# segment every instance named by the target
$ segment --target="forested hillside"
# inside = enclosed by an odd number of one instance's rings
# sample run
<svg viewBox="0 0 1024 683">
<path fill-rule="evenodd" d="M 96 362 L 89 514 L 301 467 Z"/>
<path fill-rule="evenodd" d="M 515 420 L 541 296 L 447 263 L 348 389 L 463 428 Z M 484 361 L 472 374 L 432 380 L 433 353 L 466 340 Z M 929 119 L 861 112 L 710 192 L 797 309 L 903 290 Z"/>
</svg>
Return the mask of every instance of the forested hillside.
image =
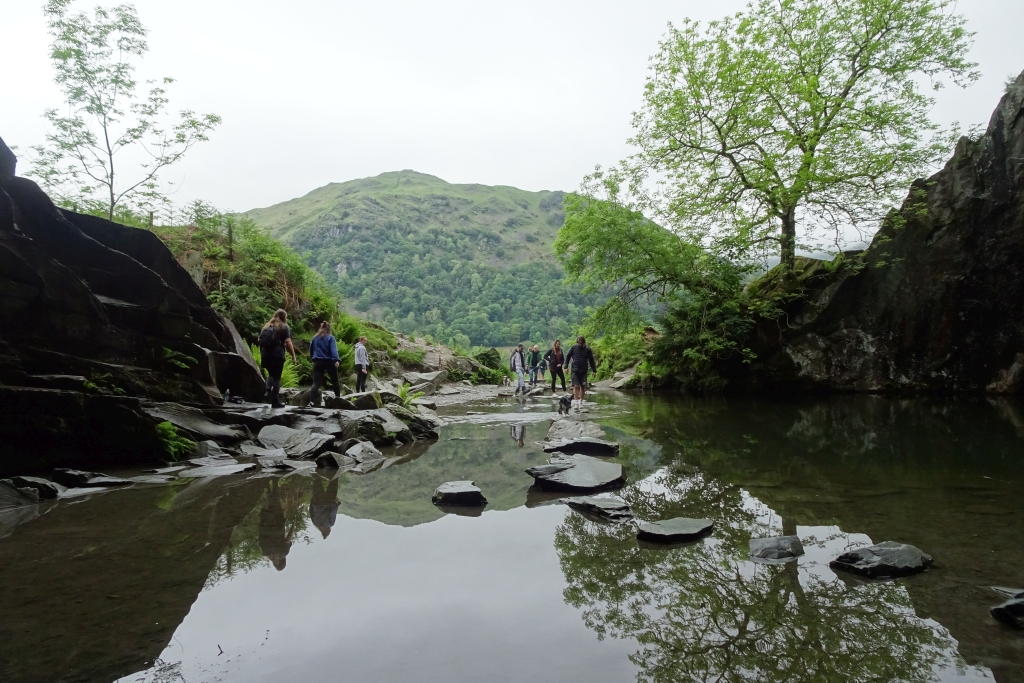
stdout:
<svg viewBox="0 0 1024 683">
<path fill-rule="evenodd" d="M 603 302 L 580 294 L 580 287 L 566 285 L 551 246 L 564 218 L 561 192 L 529 192 L 510 187 L 450 184 L 438 178 L 409 170 L 322 187 L 303 197 L 245 214 L 305 255 L 313 266 L 340 289 L 350 310 L 408 334 L 428 334 L 441 341 L 464 345 L 504 345 L 524 340 L 540 341 L 567 335 L 584 316 L 585 307 Z"/>
</svg>

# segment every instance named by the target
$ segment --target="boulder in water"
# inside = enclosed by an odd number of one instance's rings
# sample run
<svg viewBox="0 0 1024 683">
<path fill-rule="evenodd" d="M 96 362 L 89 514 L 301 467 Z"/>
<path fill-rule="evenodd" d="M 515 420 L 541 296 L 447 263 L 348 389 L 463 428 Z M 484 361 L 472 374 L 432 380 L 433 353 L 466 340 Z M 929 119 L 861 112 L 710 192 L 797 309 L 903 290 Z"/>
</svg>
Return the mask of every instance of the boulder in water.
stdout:
<svg viewBox="0 0 1024 683">
<path fill-rule="evenodd" d="M 533 476 L 538 486 L 550 490 L 587 492 L 620 487 L 625 483 L 625 477 L 621 465 L 578 454 L 568 455 L 559 454 L 552 457 L 548 464 L 528 468 L 525 472 Z"/>
<path fill-rule="evenodd" d="M 133 482 L 129 480 L 117 477 L 111 477 L 103 474 L 63 468 L 57 468 L 51 474 L 51 478 L 60 485 L 71 488 L 103 487 L 129 485 Z"/>
<path fill-rule="evenodd" d="M 592 422 L 571 417 L 554 420 L 551 425 L 545 438 L 546 441 L 559 442 L 582 438 L 604 439 L 606 435 L 599 425 Z"/>
<path fill-rule="evenodd" d="M 830 563 L 831 569 L 845 571 L 871 578 L 893 578 L 913 575 L 925 571 L 933 562 L 933 557 L 910 545 L 891 541 L 887 541 L 872 546 L 856 549 L 842 554 Z"/>
<path fill-rule="evenodd" d="M 16 486 L 10 479 L 4 479 L 0 481 L 0 511 L 4 510 L 32 505 L 40 502 L 40 498 L 39 491 L 34 488 Z"/>
<path fill-rule="evenodd" d="M 435 505 L 450 506 L 471 506 L 480 507 L 486 505 L 487 501 L 479 487 L 472 481 L 455 481 L 447 482 L 439 486 L 432 495 L 432 501 Z"/>
<path fill-rule="evenodd" d="M 563 502 L 571 508 L 590 518 L 605 522 L 620 523 L 626 523 L 634 520 L 634 515 L 630 507 L 623 501 L 617 498 L 607 497 L 574 497 L 563 499 Z"/>
<path fill-rule="evenodd" d="M 757 538 L 750 539 L 750 554 L 752 559 L 768 562 L 786 562 L 804 554 L 804 550 L 800 539 L 796 536 L 779 536 L 781 537 Z"/>
<path fill-rule="evenodd" d="M 201 467 L 184 470 L 178 473 L 178 478 L 200 478 L 220 476 L 227 476 L 241 473 L 255 469 L 258 465 L 255 463 L 243 463 Z"/>
<path fill-rule="evenodd" d="M 1024 629 L 1024 592 L 1016 597 L 990 609 L 991 615 L 997 620 L 1019 629 Z"/>
<path fill-rule="evenodd" d="M 618 455 L 619 449 L 619 444 L 598 438 L 580 437 L 554 442 L 544 447 L 544 452 L 550 453 L 554 452 L 573 453 L 596 456 L 604 456 L 609 457 Z"/>
<path fill-rule="evenodd" d="M 283 449 L 288 456 L 295 459 L 301 459 L 312 458 L 329 447 L 335 438 L 329 434 L 315 433 L 304 429 L 298 430 L 278 425 L 270 425 L 265 427 L 259 432 L 258 439 L 265 447 L 273 449 Z"/>
<path fill-rule="evenodd" d="M 38 491 L 40 500 L 49 500 L 58 498 L 60 494 L 66 490 L 66 487 L 44 478 L 29 476 L 16 476 L 9 479 L 17 488 L 29 488 Z"/>
<path fill-rule="evenodd" d="M 711 533 L 714 527 L 714 522 L 707 519 L 673 518 L 671 519 L 641 524 L 638 529 L 637 536 L 638 540 L 650 543 L 670 544 L 690 542 L 701 538 Z"/>
</svg>

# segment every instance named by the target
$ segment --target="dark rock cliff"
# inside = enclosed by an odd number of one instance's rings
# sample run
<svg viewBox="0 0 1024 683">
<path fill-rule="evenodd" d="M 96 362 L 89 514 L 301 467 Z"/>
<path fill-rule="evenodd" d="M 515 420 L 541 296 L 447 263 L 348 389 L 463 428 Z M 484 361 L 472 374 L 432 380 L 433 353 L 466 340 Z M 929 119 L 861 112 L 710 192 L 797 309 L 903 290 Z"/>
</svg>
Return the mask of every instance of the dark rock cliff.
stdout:
<svg viewBox="0 0 1024 683">
<path fill-rule="evenodd" d="M 145 400 L 209 404 L 221 401 L 223 391 L 255 399 L 262 390 L 260 372 L 232 324 L 211 308 L 204 295 L 153 233 L 58 209 L 34 182 L 14 175 L 16 158 L 0 139 L 0 364 L 0 444 L 0 474 L 55 466 L 116 465 L 162 458 L 152 419 L 142 407 Z"/>
<path fill-rule="evenodd" d="M 808 290 L 781 321 L 760 324 L 757 343 L 758 361 L 732 376 L 731 388 L 843 391 L 915 391 L 1020 393 L 1024 387 L 1024 91 L 1023 73 L 1010 86 L 993 115 L 986 133 L 976 140 L 961 138 L 949 163 L 929 179 L 916 181 L 902 207 L 890 214 L 869 248 L 832 273 L 811 263 L 819 272 L 806 279 Z"/>
</svg>

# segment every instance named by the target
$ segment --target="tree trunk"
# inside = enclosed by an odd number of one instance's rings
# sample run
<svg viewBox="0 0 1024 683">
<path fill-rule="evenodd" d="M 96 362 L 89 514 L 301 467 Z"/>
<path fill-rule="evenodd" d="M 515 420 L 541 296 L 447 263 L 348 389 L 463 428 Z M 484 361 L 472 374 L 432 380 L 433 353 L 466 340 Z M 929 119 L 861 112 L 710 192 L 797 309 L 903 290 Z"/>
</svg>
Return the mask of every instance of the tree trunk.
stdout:
<svg viewBox="0 0 1024 683">
<path fill-rule="evenodd" d="M 796 221 L 795 214 L 795 207 L 789 207 L 783 211 L 781 215 L 780 254 L 781 264 L 792 272 L 795 262 Z"/>
</svg>

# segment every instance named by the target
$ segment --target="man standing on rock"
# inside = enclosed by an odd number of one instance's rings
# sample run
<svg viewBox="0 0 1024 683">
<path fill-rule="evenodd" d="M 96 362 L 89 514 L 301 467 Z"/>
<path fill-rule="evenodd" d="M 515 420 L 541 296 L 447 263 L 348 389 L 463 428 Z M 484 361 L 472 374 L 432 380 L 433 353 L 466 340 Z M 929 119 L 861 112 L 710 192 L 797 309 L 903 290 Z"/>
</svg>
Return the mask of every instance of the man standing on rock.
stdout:
<svg viewBox="0 0 1024 683">
<path fill-rule="evenodd" d="M 514 395 L 526 394 L 525 376 L 526 370 L 526 362 L 523 343 L 519 343 L 517 347 L 513 352 L 510 361 L 510 367 L 512 371 L 516 373 L 518 380 L 517 389 Z"/>
<path fill-rule="evenodd" d="M 354 359 L 356 375 L 356 393 L 365 392 L 369 365 L 368 352 L 366 348 L 367 338 L 364 336 L 359 338 L 354 348 Z"/>
<path fill-rule="evenodd" d="M 582 408 L 585 396 L 585 389 L 587 385 L 587 378 L 588 364 L 590 369 L 596 372 L 596 365 L 592 349 L 586 345 L 585 337 L 579 336 L 565 358 L 564 365 L 565 369 L 571 367 L 571 383 L 573 387 L 573 399 L 579 401 L 578 407 Z"/>
<path fill-rule="evenodd" d="M 534 345 L 532 349 L 527 355 L 527 362 L 530 372 L 530 383 L 531 387 L 535 386 L 538 381 L 538 376 L 541 364 L 541 356 L 538 345 Z"/>
<path fill-rule="evenodd" d="M 548 350 L 543 359 L 549 366 L 552 377 L 552 392 L 554 395 L 556 388 L 556 378 L 560 378 L 563 394 L 566 390 L 566 381 L 562 366 L 564 359 L 564 354 L 562 350 L 560 340 L 556 339 L 551 349 Z"/>
</svg>

